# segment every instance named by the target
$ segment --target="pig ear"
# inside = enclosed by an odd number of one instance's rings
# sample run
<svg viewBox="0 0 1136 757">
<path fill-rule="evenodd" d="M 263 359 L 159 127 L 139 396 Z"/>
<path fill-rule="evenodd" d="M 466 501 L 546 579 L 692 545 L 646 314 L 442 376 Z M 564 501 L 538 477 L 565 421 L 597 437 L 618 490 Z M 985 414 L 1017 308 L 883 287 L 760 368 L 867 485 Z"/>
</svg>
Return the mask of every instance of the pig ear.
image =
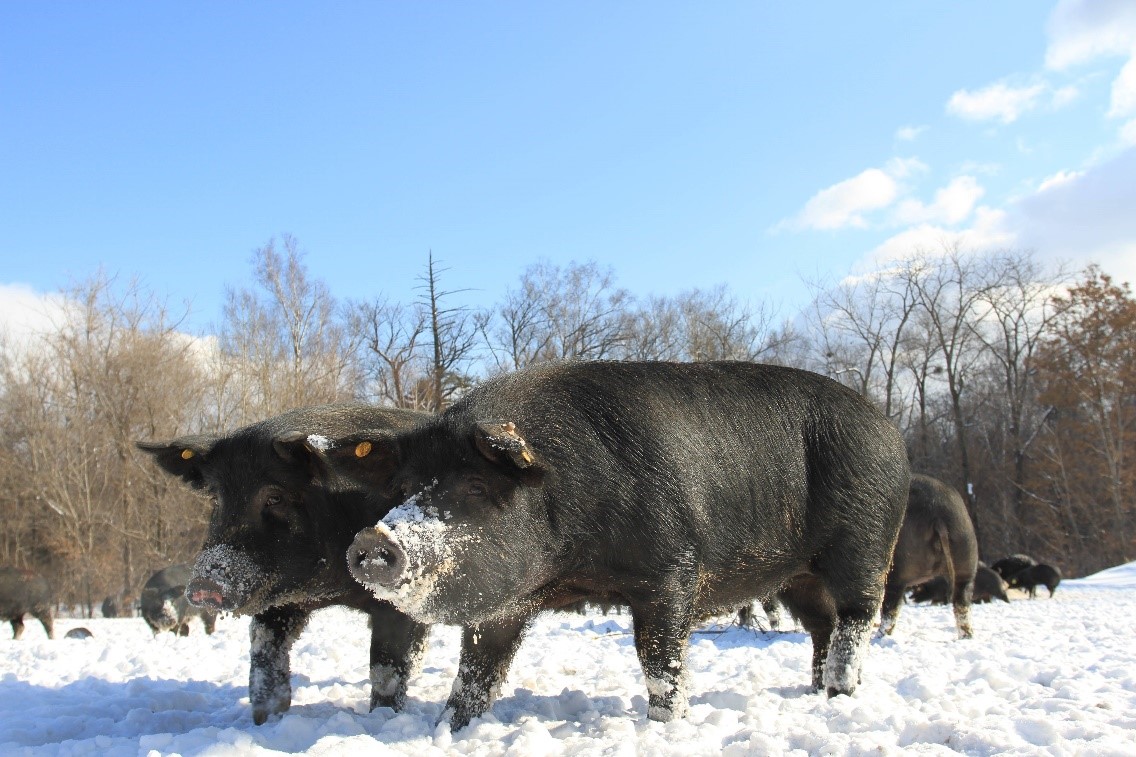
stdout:
<svg viewBox="0 0 1136 757">
<path fill-rule="evenodd" d="M 391 434 L 381 431 L 365 431 L 330 440 L 320 453 L 333 470 L 365 486 L 383 491 L 389 488 L 391 479 L 398 467 L 399 456 L 397 443 Z"/>
<path fill-rule="evenodd" d="M 216 441 L 216 437 L 197 435 L 178 438 L 169 442 L 136 442 L 137 448 L 152 455 L 157 464 L 169 474 L 180 478 L 194 488 L 204 488 L 204 479 L 203 472 L 209 454 Z"/>
<path fill-rule="evenodd" d="M 487 459 L 498 464 L 510 463 L 520 470 L 528 469 L 536 465 L 537 460 L 530 447 L 517 431 L 514 422 L 485 422 L 477 424 L 474 433 L 474 442 L 479 452 Z"/>
<path fill-rule="evenodd" d="M 273 447 L 278 456 L 288 464 L 298 467 L 304 467 L 314 477 L 323 478 L 326 472 L 321 450 L 329 442 L 326 438 L 316 435 L 311 435 L 298 431 L 289 431 L 276 436 L 273 440 Z"/>
</svg>

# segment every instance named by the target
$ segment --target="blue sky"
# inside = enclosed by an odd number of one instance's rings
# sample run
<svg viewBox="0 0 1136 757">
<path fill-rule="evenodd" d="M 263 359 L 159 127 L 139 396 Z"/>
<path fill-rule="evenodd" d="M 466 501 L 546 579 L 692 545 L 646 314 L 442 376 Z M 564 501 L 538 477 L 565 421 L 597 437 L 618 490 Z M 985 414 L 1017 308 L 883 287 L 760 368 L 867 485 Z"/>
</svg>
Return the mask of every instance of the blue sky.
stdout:
<svg viewBox="0 0 1136 757">
<path fill-rule="evenodd" d="M 786 318 L 806 303 L 805 279 L 838 278 L 920 246 L 1033 247 L 1043 258 L 1100 263 L 1118 276 L 1136 281 L 1136 3 L 1125 0 L 925 0 L 905 2 L 652 2 L 2 3 L 0 15 L 0 319 L 17 304 L 102 270 L 139 281 L 172 303 L 193 301 L 192 330 L 219 322 L 225 287 L 249 285 L 251 251 L 284 232 L 298 238 L 311 271 L 341 299 L 412 298 L 430 250 L 446 269 L 444 283 L 476 306 L 495 302 L 532 262 L 594 261 L 613 268 L 618 283 L 641 296 L 725 284 L 741 298 L 772 304 Z"/>
</svg>

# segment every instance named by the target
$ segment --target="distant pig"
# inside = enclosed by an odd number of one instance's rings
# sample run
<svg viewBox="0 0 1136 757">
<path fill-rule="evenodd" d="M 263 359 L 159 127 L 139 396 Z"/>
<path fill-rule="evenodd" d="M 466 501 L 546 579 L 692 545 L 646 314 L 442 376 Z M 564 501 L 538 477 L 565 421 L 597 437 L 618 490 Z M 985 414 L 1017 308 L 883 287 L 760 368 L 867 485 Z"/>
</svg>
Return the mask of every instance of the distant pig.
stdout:
<svg viewBox="0 0 1136 757">
<path fill-rule="evenodd" d="M 388 496 L 369 496 L 364 489 L 325 470 L 318 450 L 329 438 L 364 429 L 395 430 L 409 428 L 427 416 L 413 412 L 377 408 L 355 403 L 297 409 L 219 436 L 186 436 L 166 443 L 138 443 L 166 471 L 208 494 L 213 506 L 208 533 L 185 592 L 191 602 L 200 607 L 252 616 L 249 683 L 253 720 L 258 725 L 291 707 L 290 650 L 315 609 L 340 605 L 360 610 L 370 617 L 370 706 L 403 707 L 408 679 L 424 649 L 429 627 L 414 621 L 360 586 L 348 573 L 345 554 L 357 530 L 380 520 L 394 504 Z"/>
<path fill-rule="evenodd" d="M 1011 577 L 1022 570 L 1038 564 L 1033 558 L 1025 554 L 1017 553 L 1000 559 L 994 562 L 991 567 L 996 572 L 1006 581 L 1008 582 Z"/>
<path fill-rule="evenodd" d="M 996 598 L 1008 603 L 1010 601 L 1006 591 L 1006 584 L 996 572 L 980 563 L 975 576 L 972 599 L 973 603 L 987 603 Z M 938 577 L 911 587 L 910 594 L 911 601 L 916 603 L 927 602 L 934 604 L 948 604 L 950 600 L 950 588 L 946 578 L 942 576 Z"/>
<path fill-rule="evenodd" d="M 908 591 L 910 601 L 917 604 L 927 602 L 936 605 L 944 605 L 950 603 L 950 586 L 946 578 L 942 576 L 937 576 L 929 580 L 911 586 Z"/>
<path fill-rule="evenodd" d="M 1006 583 L 997 572 L 980 563 L 977 569 L 974 583 L 973 598 L 974 603 L 986 603 L 998 599 L 1008 603 L 1010 602 L 1006 589 Z"/>
<path fill-rule="evenodd" d="M 443 414 L 406 433 L 372 431 L 341 436 L 326 453 L 334 466 L 402 502 L 375 526 L 361 530 L 348 554 L 352 572 L 367 587 L 421 621 L 465 626 L 458 674 L 444 714 L 456 730 L 487 710 L 500 689 L 527 625 L 539 611 L 598 597 L 630 606 L 637 653 L 647 681 L 649 718 L 665 722 L 688 712 L 686 649 L 693 625 L 700 619 L 735 609 L 784 586 L 780 597 L 813 637 L 812 685 L 832 696 L 854 691 L 907 497 L 909 469 L 901 435 L 873 405 L 852 390 L 814 373 L 777 366 L 724 362 L 687 364 L 582 361 L 534 367 L 491 379 L 468 392 Z"/>
<path fill-rule="evenodd" d="M 1031 598 L 1036 598 L 1036 586 L 1043 585 L 1048 589 L 1051 599 L 1062 577 L 1060 570 L 1053 566 L 1045 564 L 1038 564 L 1023 569 L 1014 573 L 1008 582 L 1011 587 L 1026 590 Z"/>
<path fill-rule="evenodd" d="M 48 639 L 54 639 L 53 610 L 53 596 L 48 581 L 33 571 L 11 567 L 0 567 L 0 619 L 7 620 L 11 623 L 14 639 L 20 639 L 24 631 L 24 614 L 30 614 L 41 622 Z"/>
<path fill-rule="evenodd" d="M 959 638 L 970 638 L 973 634 L 970 622 L 970 607 L 977 564 L 978 548 L 973 526 L 961 496 L 955 489 L 932 477 L 918 474 L 911 477 L 909 498 L 906 513 L 896 546 L 891 568 L 888 572 L 881 611 L 880 632 L 889 635 L 894 629 L 906 588 L 942 575 L 948 582 Z"/>
<path fill-rule="evenodd" d="M 209 608 L 202 608 L 191 605 L 185 595 L 185 589 L 192 575 L 192 568 L 186 564 L 176 564 L 155 572 L 144 585 L 140 595 L 141 615 L 155 636 L 167 630 L 176 635 L 186 636 L 189 632 L 189 620 L 194 617 L 201 617 L 206 634 L 212 634 L 215 628 L 216 612 Z"/>
<path fill-rule="evenodd" d="M 121 612 L 121 605 L 120 598 L 115 595 L 107 595 L 104 599 L 101 605 L 101 611 L 104 618 L 116 618 L 120 616 Z"/>
</svg>

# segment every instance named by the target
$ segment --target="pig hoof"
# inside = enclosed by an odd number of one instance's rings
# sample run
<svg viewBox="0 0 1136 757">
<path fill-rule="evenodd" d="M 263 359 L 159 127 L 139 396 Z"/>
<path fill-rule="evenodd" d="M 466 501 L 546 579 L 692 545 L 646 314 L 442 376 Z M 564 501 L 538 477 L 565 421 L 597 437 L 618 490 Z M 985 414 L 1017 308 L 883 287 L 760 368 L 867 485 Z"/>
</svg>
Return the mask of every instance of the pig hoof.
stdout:
<svg viewBox="0 0 1136 757">
<path fill-rule="evenodd" d="M 462 713 L 456 710 L 452 706 L 447 706 L 440 715 L 438 720 L 435 726 L 448 722 L 451 733 L 455 733 L 468 725 L 471 719 L 469 713 Z"/>
<path fill-rule="evenodd" d="M 380 707 L 388 707 L 397 712 L 402 710 L 405 705 L 406 698 L 405 694 L 393 696 L 384 696 L 376 694 L 372 694 L 370 704 L 370 710 L 372 711 Z"/>
<path fill-rule="evenodd" d="M 290 708 L 290 700 L 288 702 L 255 706 L 253 709 L 253 721 L 255 725 L 261 725 L 265 723 L 270 716 L 282 714 Z"/>
</svg>

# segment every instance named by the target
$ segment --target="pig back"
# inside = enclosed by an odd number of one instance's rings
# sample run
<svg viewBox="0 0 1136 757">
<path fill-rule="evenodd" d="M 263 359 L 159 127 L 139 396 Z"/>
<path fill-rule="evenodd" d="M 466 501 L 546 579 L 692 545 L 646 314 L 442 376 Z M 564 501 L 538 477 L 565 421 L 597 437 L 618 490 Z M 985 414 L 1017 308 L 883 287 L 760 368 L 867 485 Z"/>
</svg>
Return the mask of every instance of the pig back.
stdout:
<svg viewBox="0 0 1136 757">
<path fill-rule="evenodd" d="M 758 561 L 788 572 L 834 539 L 849 537 L 880 541 L 879 552 L 889 555 L 906 504 L 909 473 L 904 445 L 896 429 L 866 400 L 838 383 L 808 371 L 743 362 L 681 363 L 590 362 L 562 364 L 503 377 L 468 395 L 468 406 L 483 418 L 512 419 L 551 473 L 544 490 L 548 510 L 561 526 L 586 532 L 595 552 L 609 555 L 637 542 L 649 542 L 658 550 L 694 550 L 705 565 Z"/>
<path fill-rule="evenodd" d="M 39 609 L 48 609 L 52 603 L 52 593 L 46 578 L 30 570 L 12 567 L 0 567 L 0 618 L 9 618 Z"/>
</svg>

